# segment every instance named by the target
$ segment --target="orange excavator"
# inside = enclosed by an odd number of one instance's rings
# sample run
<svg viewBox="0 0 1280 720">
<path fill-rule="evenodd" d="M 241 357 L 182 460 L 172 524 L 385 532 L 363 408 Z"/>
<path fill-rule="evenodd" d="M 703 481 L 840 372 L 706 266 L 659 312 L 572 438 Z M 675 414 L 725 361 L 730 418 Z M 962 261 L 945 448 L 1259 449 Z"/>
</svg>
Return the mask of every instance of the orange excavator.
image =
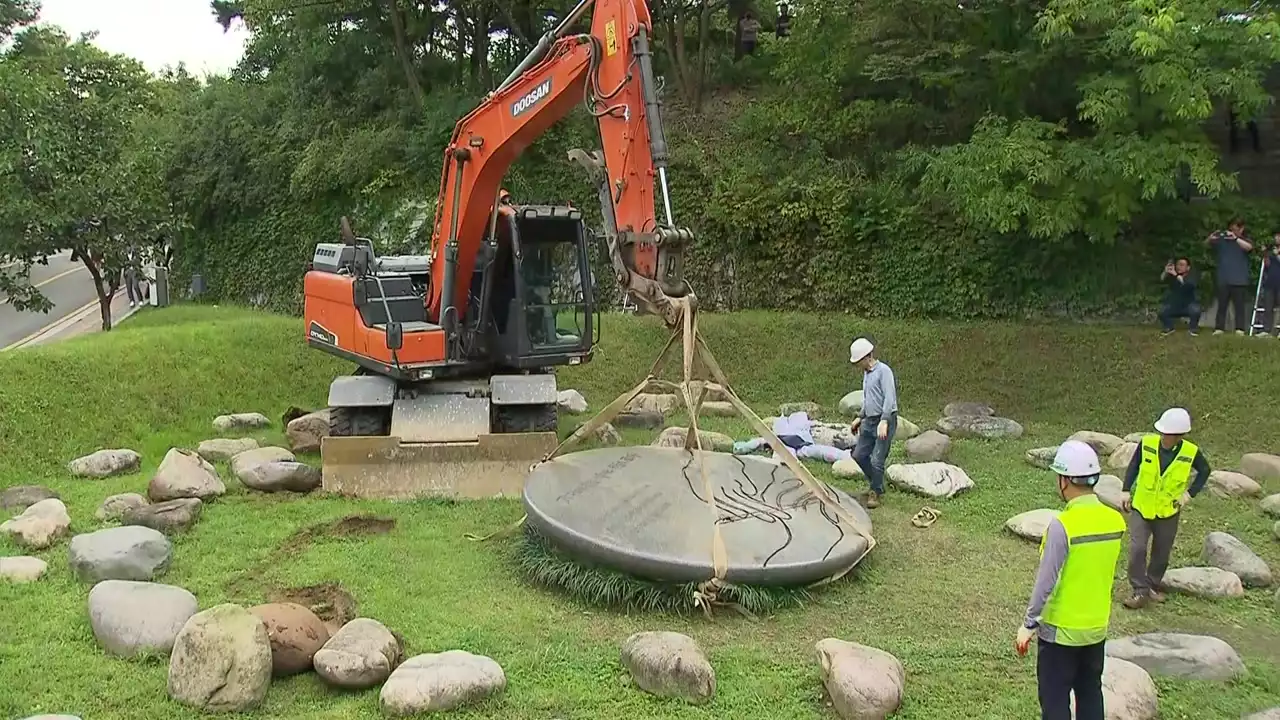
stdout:
<svg viewBox="0 0 1280 720">
<path fill-rule="evenodd" d="M 697 304 L 683 276 L 683 256 L 693 233 L 673 223 L 666 171 L 668 155 L 650 49 L 652 22 L 645 0 L 582 0 L 481 104 L 457 124 L 445 154 L 429 254 L 376 257 L 372 241 L 356 236 L 344 217 L 341 242 L 318 244 L 305 279 L 305 326 L 308 345 L 356 363 L 355 374 L 336 378 L 329 391 L 330 435 L 322 441 L 324 489 L 340 494 L 381 498 L 517 496 L 529 467 L 557 446 L 557 391 L 555 367 L 589 362 L 599 333 L 589 258 L 591 241 L 602 238 L 617 281 L 640 312 L 656 315 L 674 329 Z M 587 229 L 580 210 L 567 205 L 520 205 L 501 188 L 502 178 L 522 151 L 581 102 L 597 121 L 603 151 L 570 150 L 568 160 L 582 164 L 599 193 L 602 227 L 598 236 Z M 593 5 L 590 34 L 570 33 Z M 659 194 L 664 213 L 656 215 Z"/>
</svg>

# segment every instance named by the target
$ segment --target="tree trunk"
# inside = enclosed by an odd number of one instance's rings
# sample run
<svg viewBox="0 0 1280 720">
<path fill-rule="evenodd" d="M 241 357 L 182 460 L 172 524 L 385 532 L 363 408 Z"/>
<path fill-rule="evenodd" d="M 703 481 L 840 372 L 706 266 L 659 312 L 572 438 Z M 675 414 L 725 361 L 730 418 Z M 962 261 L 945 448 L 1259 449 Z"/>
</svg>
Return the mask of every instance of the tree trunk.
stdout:
<svg viewBox="0 0 1280 720">
<path fill-rule="evenodd" d="M 82 248 L 77 248 L 77 252 L 84 265 L 89 272 L 94 283 L 95 291 L 98 298 L 103 332 L 112 330 L 111 301 L 114 295 L 116 283 L 112 282 L 108 285 L 107 280 L 102 273 L 102 269 L 97 261 L 93 257 L 93 252 Z"/>
<path fill-rule="evenodd" d="M 405 24 L 398 0 L 386 0 L 393 31 L 395 53 L 401 64 L 408 85 L 418 106 L 421 107 L 425 105 L 425 94 L 418 78 L 412 56 L 409 52 L 405 29 Z"/>
<path fill-rule="evenodd" d="M 699 16 L 698 31 L 698 41 L 697 76 L 695 84 L 693 109 L 696 114 L 701 112 L 703 100 L 705 95 L 704 90 L 708 73 L 708 58 L 709 32 L 713 8 L 707 0 L 702 0 Z"/>
</svg>

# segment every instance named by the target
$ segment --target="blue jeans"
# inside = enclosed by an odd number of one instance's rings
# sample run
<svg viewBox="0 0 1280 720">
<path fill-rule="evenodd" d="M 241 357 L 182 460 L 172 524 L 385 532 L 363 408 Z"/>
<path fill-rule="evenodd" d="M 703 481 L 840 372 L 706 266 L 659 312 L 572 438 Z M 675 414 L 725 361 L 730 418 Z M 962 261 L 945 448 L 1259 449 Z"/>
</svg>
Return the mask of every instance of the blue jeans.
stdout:
<svg viewBox="0 0 1280 720">
<path fill-rule="evenodd" d="M 887 437 L 881 441 L 877 436 L 880 416 L 862 418 L 856 445 L 852 453 L 853 457 L 869 480 L 871 490 L 879 495 L 884 493 L 884 476 L 885 464 L 897 426 L 897 418 L 896 414 L 888 418 L 888 428 Z"/>
</svg>

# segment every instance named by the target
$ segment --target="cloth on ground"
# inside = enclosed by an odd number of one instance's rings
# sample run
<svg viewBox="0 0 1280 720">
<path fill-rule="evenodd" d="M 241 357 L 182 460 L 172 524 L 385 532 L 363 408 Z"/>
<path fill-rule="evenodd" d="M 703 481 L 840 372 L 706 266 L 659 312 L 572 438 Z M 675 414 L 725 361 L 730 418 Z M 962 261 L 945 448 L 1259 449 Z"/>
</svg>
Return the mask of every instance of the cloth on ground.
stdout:
<svg viewBox="0 0 1280 720">
<path fill-rule="evenodd" d="M 812 433 L 813 421 L 809 419 L 806 412 L 801 411 L 774 419 L 772 430 L 785 445 L 793 450 L 797 458 L 821 460 L 828 463 L 852 457 L 850 450 L 843 450 L 832 446 L 815 443 Z M 769 446 L 766 439 L 758 437 L 749 440 L 734 442 L 733 454 L 749 454 Z"/>
</svg>

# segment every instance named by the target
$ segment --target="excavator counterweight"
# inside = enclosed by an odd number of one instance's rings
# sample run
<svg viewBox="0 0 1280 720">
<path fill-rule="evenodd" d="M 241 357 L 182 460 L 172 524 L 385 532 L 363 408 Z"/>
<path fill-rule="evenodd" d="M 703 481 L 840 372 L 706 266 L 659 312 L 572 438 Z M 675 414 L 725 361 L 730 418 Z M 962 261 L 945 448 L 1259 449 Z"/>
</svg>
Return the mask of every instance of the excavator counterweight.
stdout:
<svg viewBox="0 0 1280 720">
<path fill-rule="evenodd" d="M 615 279 L 639 309 L 676 328 L 697 303 L 683 276 L 683 256 L 693 233 L 673 224 L 666 170 L 667 152 L 649 46 L 651 19 L 644 0 L 582 0 L 481 104 L 459 122 L 445 151 L 430 250 L 422 255 L 377 257 L 372 241 L 357 236 L 344 217 L 341 242 L 318 244 L 304 282 L 307 344 L 355 363 L 355 373 L 335 379 L 329 392 L 330 434 L 322 443 L 325 490 L 347 495 L 388 498 L 517 496 L 530 466 L 546 457 L 558 444 L 556 368 L 590 362 L 598 333 L 590 245 L 600 240 L 607 252 Z M 598 122 L 602 150 L 569 150 L 566 159 L 584 167 L 601 203 L 602 226 L 598 234 L 587 230 L 580 210 L 567 205 L 517 205 L 501 187 L 504 175 L 521 152 L 581 102 Z M 590 33 L 570 32 L 592 10 Z M 665 214 L 655 214 L 659 195 Z"/>
</svg>

